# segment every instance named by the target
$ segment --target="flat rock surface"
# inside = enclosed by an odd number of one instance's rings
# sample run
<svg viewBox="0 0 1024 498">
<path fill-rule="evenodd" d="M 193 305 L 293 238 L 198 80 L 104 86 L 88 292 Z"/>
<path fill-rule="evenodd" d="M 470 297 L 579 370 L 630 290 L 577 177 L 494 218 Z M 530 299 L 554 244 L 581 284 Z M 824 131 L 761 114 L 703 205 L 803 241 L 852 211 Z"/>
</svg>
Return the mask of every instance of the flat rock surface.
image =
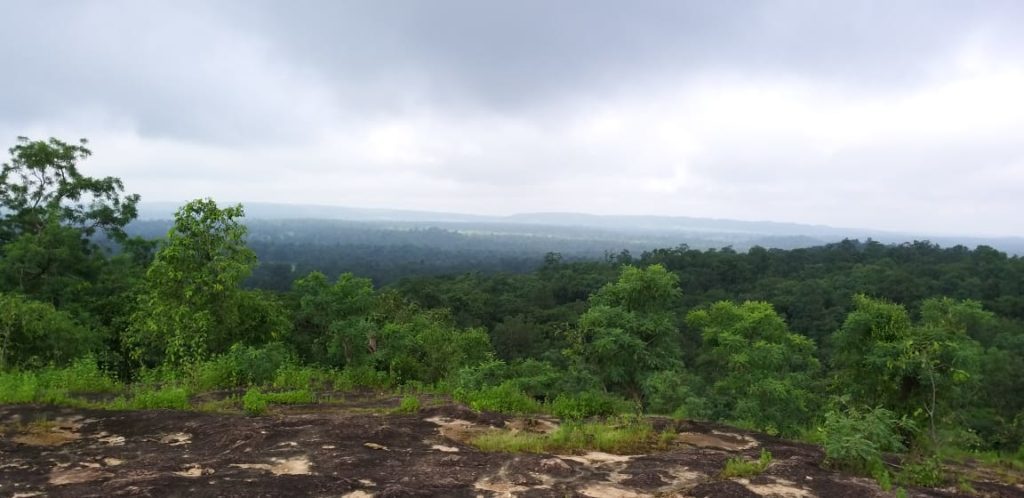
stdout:
<svg viewBox="0 0 1024 498">
<path fill-rule="evenodd" d="M 479 414 L 458 405 L 433 406 L 413 415 L 388 414 L 336 404 L 279 409 L 264 417 L 181 411 L 100 411 L 41 406 L 0 406 L 0 496 L 192 496 L 329 496 L 336 497 L 459 496 L 588 497 L 852 497 L 888 496 L 873 481 L 821 469 L 822 452 L 819 447 L 781 440 L 713 424 L 682 423 L 682 437 L 666 450 L 642 455 L 613 455 L 597 452 L 568 455 L 485 453 L 465 444 L 464 434 L 517 426 L 521 421 L 493 414 Z M 754 459 L 766 447 L 775 458 L 764 474 L 748 479 L 721 479 L 718 475 L 728 458 L 739 455 Z M 1024 488 L 1004 484 L 976 483 L 983 496 L 1024 497 Z M 909 496 L 959 496 L 955 490 L 912 489 Z"/>
</svg>

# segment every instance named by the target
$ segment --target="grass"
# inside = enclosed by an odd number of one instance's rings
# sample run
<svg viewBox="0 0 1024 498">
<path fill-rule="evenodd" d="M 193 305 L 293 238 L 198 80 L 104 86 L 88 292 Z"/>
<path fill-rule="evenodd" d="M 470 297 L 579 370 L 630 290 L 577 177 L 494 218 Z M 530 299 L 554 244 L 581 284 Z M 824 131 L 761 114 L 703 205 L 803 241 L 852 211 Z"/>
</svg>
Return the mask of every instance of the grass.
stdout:
<svg viewBox="0 0 1024 498">
<path fill-rule="evenodd" d="M 398 407 L 394 411 L 395 413 L 408 414 L 414 414 L 419 412 L 421 408 L 421 404 L 419 398 L 411 395 L 407 395 L 402 398 Z"/>
<path fill-rule="evenodd" d="M 757 460 L 752 460 L 740 457 L 730 458 L 726 463 L 720 475 L 723 478 L 736 478 L 740 477 L 744 478 L 751 477 L 761 474 L 770 464 L 772 460 L 771 454 L 767 449 L 762 449 L 760 456 Z"/>
<path fill-rule="evenodd" d="M 636 417 L 625 417 L 602 422 L 570 422 L 547 434 L 526 432 L 494 431 L 483 434 L 471 440 L 471 444 L 484 451 L 497 452 L 518 452 L 533 453 L 595 451 L 622 454 L 641 452 L 652 448 L 663 447 L 674 438 L 675 434 L 670 431 L 657 433 L 649 423 Z"/>
</svg>

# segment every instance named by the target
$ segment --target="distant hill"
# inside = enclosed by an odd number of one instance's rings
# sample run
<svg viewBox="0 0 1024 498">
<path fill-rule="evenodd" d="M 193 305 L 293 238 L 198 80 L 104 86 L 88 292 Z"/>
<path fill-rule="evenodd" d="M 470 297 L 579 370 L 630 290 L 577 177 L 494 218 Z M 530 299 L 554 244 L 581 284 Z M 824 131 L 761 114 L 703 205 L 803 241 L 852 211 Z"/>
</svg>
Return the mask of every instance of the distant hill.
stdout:
<svg viewBox="0 0 1024 498">
<path fill-rule="evenodd" d="M 644 216 L 598 215 L 575 213 L 526 213 L 507 216 L 491 216 L 441 212 L 356 208 L 336 206 L 244 202 L 248 220 L 330 220 L 356 222 L 352 227 L 403 231 L 435 227 L 467 235 L 482 234 L 499 237 L 532 238 L 549 239 L 553 250 L 566 250 L 566 241 L 586 241 L 587 253 L 602 245 L 612 252 L 623 249 L 637 250 L 686 244 L 696 248 L 717 248 L 730 246 L 737 250 L 745 250 L 753 246 L 788 249 L 813 246 L 846 239 L 870 239 L 889 244 L 925 240 L 944 246 L 962 245 L 973 248 L 979 245 L 987 245 L 1013 255 L 1024 255 L 1024 237 L 984 237 L 917 234 L 855 228 L 848 228 L 769 221 L 751 221 L 675 216 Z M 153 202 L 140 205 L 140 220 L 163 220 L 171 218 L 179 203 Z M 345 225 L 332 224 L 332 230 L 343 230 Z"/>
</svg>

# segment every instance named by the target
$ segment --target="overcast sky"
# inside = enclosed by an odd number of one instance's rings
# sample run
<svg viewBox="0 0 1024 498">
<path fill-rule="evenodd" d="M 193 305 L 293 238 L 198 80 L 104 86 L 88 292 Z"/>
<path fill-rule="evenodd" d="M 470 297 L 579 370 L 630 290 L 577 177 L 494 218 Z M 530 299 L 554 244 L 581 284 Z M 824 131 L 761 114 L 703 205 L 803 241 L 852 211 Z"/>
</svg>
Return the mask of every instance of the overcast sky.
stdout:
<svg viewBox="0 0 1024 498">
<path fill-rule="evenodd" d="M 569 1 L 196 1 L 0 1 L 0 140 L 11 145 L 17 135 L 90 139 L 94 155 L 83 167 L 89 174 L 119 176 L 146 200 L 174 201 L 206 196 L 221 200 L 263 201 L 501 214 L 541 211 L 675 215 L 798 222 L 943 234 L 1024 235 L 1024 1 Z"/>
</svg>

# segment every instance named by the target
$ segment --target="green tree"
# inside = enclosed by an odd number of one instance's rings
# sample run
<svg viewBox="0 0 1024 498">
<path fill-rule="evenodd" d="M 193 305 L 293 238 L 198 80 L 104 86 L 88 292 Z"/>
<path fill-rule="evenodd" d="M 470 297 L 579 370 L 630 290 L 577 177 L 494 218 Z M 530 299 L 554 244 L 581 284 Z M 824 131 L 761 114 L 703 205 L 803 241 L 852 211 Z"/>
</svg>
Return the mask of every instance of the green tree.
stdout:
<svg viewBox="0 0 1024 498">
<path fill-rule="evenodd" d="M 16 294 L 0 293 L 0 371 L 10 367 L 32 368 L 45 366 L 49 364 L 64 364 L 87 353 L 98 351 L 100 344 L 97 336 L 89 330 L 75 322 L 67 313 L 57 310 L 51 304 L 31 300 Z"/>
<path fill-rule="evenodd" d="M 785 322 L 768 303 L 747 301 L 739 305 L 723 300 L 705 309 L 692 311 L 687 318 L 688 324 L 702 333 L 703 346 L 699 362 L 711 390 L 716 416 L 771 433 L 796 434 L 809 422 L 816 409 L 815 378 L 820 368 L 813 341 L 803 336 L 790 332 Z"/>
<path fill-rule="evenodd" d="M 638 401 L 645 399 L 644 386 L 647 378 L 658 371 L 675 372 L 683 369 L 679 344 L 676 311 L 681 294 L 678 288 L 678 278 L 660 265 L 653 265 L 646 268 L 624 266 L 618 280 L 603 287 L 589 299 L 590 308 L 581 316 L 577 327 L 570 331 L 570 346 L 567 352 L 568 356 L 598 377 L 607 389 Z"/>
<path fill-rule="evenodd" d="M 834 377 L 833 386 L 839 393 L 849 394 L 853 400 L 867 406 L 880 405 L 902 416 L 913 417 L 929 428 L 929 436 L 933 444 L 938 444 L 938 425 L 943 424 L 952 425 L 953 408 L 969 400 L 970 386 L 977 381 L 982 348 L 970 335 L 970 328 L 991 319 L 991 315 L 974 302 L 944 298 L 928 299 L 922 303 L 921 321 L 914 325 L 906 309 L 896 304 L 860 295 L 854 298 L 855 307 L 835 336 Z"/>
<path fill-rule="evenodd" d="M 79 144 L 69 144 L 57 139 L 33 141 L 20 136 L 16 145 L 9 149 L 11 159 L 0 167 L 0 279 L 6 288 L 62 307 L 70 301 L 90 298 L 89 284 L 97 278 L 105 256 L 91 238 L 99 231 L 115 242 L 127 242 L 124 226 L 137 216 L 138 195 L 124 195 L 122 181 L 114 177 L 96 178 L 83 175 L 78 168 L 78 163 L 91 155 L 83 138 Z"/>
<path fill-rule="evenodd" d="M 322 273 L 314 272 L 293 282 L 293 296 L 298 300 L 295 316 L 296 329 L 292 341 L 303 356 L 334 366 L 346 366 L 360 364 L 376 347 L 376 325 L 372 320 L 376 299 L 372 283 L 369 279 L 356 277 L 350 273 L 341 274 L 332 285 Z"/>
<path fill-rule="evenodd" d="M 245 244 L 246 227 L 238 221 L 245 214 L 241 205 L 220 209 L 212 199 L 191 201 L 176 212 L 174 225 L 146 274 L 145 292 L 132 319 L 132 340 L 139 358 L 151 363 L 165 359 L 176 366 L 207 358 L 210 353 L 221 353 L 237 342 L 259 344 L 286 334 L 288 325 L 283 309 L 275 302 L 241 289 L 240 284 L 251 272 L 256 263 L 256 256 Z"/>
</svg>

